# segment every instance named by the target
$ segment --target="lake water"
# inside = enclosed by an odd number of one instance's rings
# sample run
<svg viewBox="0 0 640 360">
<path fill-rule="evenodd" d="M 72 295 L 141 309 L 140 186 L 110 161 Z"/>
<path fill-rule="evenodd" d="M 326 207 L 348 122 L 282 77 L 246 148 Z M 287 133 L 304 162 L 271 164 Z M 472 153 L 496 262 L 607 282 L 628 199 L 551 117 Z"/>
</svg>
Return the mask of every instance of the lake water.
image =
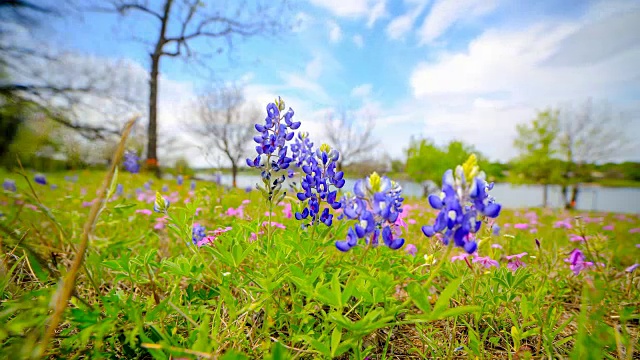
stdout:
<svg viewBox="0 0 640 360">
<path fill-rule="evenodd" d="M 597 211 L 640 214 L 640 188 L 583 187 L 579 194 L 576 207 L 580 210 Z M 542 205 L 543 187 L 534 185 L 522 186 L 515 186 L 503 183 L 496 183 L 491 193 L 504 207 L 513 208 L 537 207 Z M 562 207 L 561 186 L 550 186 L 548 196 L 549 207 Z M 421 197 L 423 192 L 421 185 L 413 182 L 401 182 L 405 196 L 412 197 Z M 259 176 L 254 176 L 244 174 L 238 175 L 237 182 L 239 188 L 254 187 L 257 182 L 261 183 Z M 231 185 L 232 180 L 230 175 L 225 174 L 221 176 L 221 183 L 225 185 Z M 198 178 L 212 181 L 215 177 L 211 175 L 198 174 Z M 353 189 L 354 180 L 348 178 L 344 189 Z"/>
</svg>

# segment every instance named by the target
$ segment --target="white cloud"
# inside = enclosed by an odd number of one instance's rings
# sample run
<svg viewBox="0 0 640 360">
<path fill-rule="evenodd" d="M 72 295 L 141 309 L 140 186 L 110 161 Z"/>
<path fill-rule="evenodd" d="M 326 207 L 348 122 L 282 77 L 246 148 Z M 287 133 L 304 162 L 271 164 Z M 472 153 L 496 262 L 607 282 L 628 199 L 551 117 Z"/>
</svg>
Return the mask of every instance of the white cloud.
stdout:
<svg viewBox="0 0 640 360">
<path fill-rule="evenodd" d="M 340 27 L 337 22 L 333 21 L 329 21 L 328 23 L 329 31 L 329 36 L 332 43 L 339 43 L 342 38 L 342 31 Z"/>
<path fill-rule="evenodd" d="M 372 89 L 372 84 L 363 84 L 353 88 L 351 92 L 351 96 L 355 97 L 364 98 L 368 97 L 371 93 Z"/>
<path fill-rule="evenodd" d="M 367 27 L 372 27 L 375 23 L 378 20 L 386 15 L 386 0 L 309 0 L 313 5 L 327 9 L 329 11 L 336 16 L 355 19 L 363 18 L 367 18 Z"/>
<path fill-rule="evenodd" d="M 364 44 L 364 40 L 362 36 L 358 34 L 357 34 L 352 37 L 352 39 L 353 43 L 359 48 L 363 48 Z"/>
<path fill-rule="evenodd" d="M 632 34 L 640 33 L 640 11 L 635 16 L 627 9 L 624 17 L 612 15 L 606 18 L 586 16 L 571 22 L 556 23 L 542 22 L 518 31 L 508 30 L 488 30 L 470 43 L 467 49 L 456 53 L 440 53 L 433 62 L 422 62 L 416 66 L 409 79 L 414 99 L 393 109 L 397 116 L 389 120 L 408 124 L 423 121 L 425 135 L 438 139 L 459 138 L 475 145 L 481 151 L 496 159 L 506 160 L 514 156 L 512 145 L 516 123 L 530 121 L 535 115 L 537 110 L 552 106 L 556 107 L 567 103 L 580 104 L 589 97 L 611 100 L 615 110 L 624 111 L 638 109 L 639 104 L 621 101 L 619 97 L 630 92 L 639 92 L 640 67 L 640 38 Z M 635 129 L 640 129 L 637 116 L 628 123 Z M 626 24 L 626 33 L 620 31 L 620 21 Z"/>
<path fill-rule="evenodd" d="M 301 32 L 305 31 L 308 27 L 310 22 L 311 22 L 311 19 L 309 15 L 303 12 L 298 12 L 295 16 L 294 24 L 292 30 L 295 33 Z"/>
<path fill-rule="evenodd" d="M 437 0 L 432 6 L 429 13 L 418 31 L 418 35 L 422 44 L 433 42 L 447 31 L 450 27 L 459 22 L 482 16 L 491 12 L 497 7 L 499 0 Z"/>
<path fill-rule="evenodd" d="M 380 1 L 377 1 L 373 6 L 368 14 L 367 27 L 370 28 L 374 25 L 377 20 L 385 16 L 386 16 L 386 5 L 384 0 Z"/>
<path fill-rule="evenodd" d="M 298 74 L 281 72 L 280 75 L 284 82 L 285 88 L 300 90 L 303 94 L 320 102 L 330 102 L 331 98 L 325 91 L 322 86 L 315 82 L 310 80 L 304 76 Z"/>
<path fill-rule="evenodd" d="M 323 61 L 321 57 L 317 55 L 306 65 L 305 70 L 305 75 L 311 79 L 318 79 L 321 74 L 323 70 Z"/>
<path fill-rule="evenodd" d="M 410 6 L 408 11 L 404 14 L 393 19 L 387 26 L 385 30 L 387 35 L 390 39 L 395 40 L 402 39 L 408 32 L 412 30 L 415 22 L 417 18 L 422 12 L 427 4 L 427 1 L 415 3 L 413 6 Z"/>
</svg>

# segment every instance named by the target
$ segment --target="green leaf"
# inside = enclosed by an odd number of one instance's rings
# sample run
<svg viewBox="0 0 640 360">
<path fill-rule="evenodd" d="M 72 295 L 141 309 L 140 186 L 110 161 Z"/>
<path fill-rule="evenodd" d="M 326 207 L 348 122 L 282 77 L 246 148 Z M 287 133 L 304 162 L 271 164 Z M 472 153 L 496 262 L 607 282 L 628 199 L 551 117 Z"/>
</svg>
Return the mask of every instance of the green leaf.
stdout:
<svg viewBox="0 0 640 360">
<path fill-rule="evenodd" d="M 340 344 L 342 333 L 341 329 L 339 327 L 335 327 L 332 333 L 331 338 L 331 356 L 334 357 L 336 356 L 336 353 Z"/>
<path fill-rule="evenodd" d="M 444 311 L 436 315 L 433 319 L 441 319 L 458 316 L 463 314 L 472 313 L 477 313 L 481 311 L 481 307 L 474 305 L 469 305 L 465 306 L 460 306 L 451 308 Z"/>
<path fill-rule="evenodd" d="M 338 307 L 342 308 L 342 294 L 340 282 L 339 277 L 340 270 L 339 269 L 334 272 L 334 273 L 332 277 L 331 284 L 331 289 L 338 305 Z"/>
<path fill-rule="evenodd" d="M 273 346 L 272 345 L 271 359 L 274 360 L 279 360 L 290 359 L 290 357 L 285 348 L 280 342 L 275 342 Z"/>
<path fill-rule="evenodd" d="M 201 324 L 198 328 L 198 332 L 196 340 L 193 346 L 193 350 L 198 351 L 204 352 L 208 352 L 212 349 L 210 347 L 211 341 L 209 340 L 210 330 L 210 320 L 211 320 L 209 315 L 205 315 L 201 320 Z"/>
<path fill-rule="evenodd" d="M 30 253 L 25 251 L 25 254 L 27 258 L 29 264 L 34 273 L 38 279 L 42 282 L 46 282 L 48 279 L 48 273 L 41 265 L 38 260 L 34 255 Z"/>
<path fill-rule="evenodd" d="M 230 350 L 221 357 L 220 356 L 220 360 L 244 360 L 249 358 L 245 355 L 239 352 L 233 351 L 235 350 Z"/>
<path fill-rule="evenodd" d="M 433 309 L 433 314 L 437 314 L 445 310 L 449 305 L 450 300 L 457 290 L 462 282 L 462 278 L 461 277 L 451 281 L 442 292 L 439 296 Z"/>
<path fill-rule="evenodd" d="M 107 194 L 106 199 L 110 199 L 115 193 L 117 184 L 118 174 L 118 169 L 116 166 L 113 176 L 108 193 Z"/>
<path fill-rule="evenodd" d="M 406 291 L 416 306 L 425 314 L 431 314 L 431 304 L 429 303 L 428 296 L 422 288 L 418 282 L 412 282 L 407 285 Z"/>
</svg>

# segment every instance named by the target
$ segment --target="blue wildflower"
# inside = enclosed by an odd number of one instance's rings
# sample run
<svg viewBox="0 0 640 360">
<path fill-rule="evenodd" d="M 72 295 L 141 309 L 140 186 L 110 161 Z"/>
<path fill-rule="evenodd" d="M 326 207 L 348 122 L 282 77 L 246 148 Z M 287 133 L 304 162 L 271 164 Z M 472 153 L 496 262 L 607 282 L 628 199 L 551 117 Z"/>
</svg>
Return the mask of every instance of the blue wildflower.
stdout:
<svg viewBox="0 0 640 360">
<path fill-rule="evenodd" d="M 118 196 L 122 196 L 123 192 L 123 185 L 121 184 L 117 184 L 116 189 L 115 195 L 116 194 Z"/>
<path fill-rule="evenodd" d="M 170 204 L 170 202 L 158 192 L 156 192 L 156 197 L 153 208 L 155 212 L 162 213 L 167 213 L 167 209 L 169 208 Z"/>
<path fill-rule="evenodd" d="M 179 186 L 183 185 L 184 179 L 182 175 L 178 175 L 176 179 L 177 183 L 178 186 L 179 184 Z"/>
<path fill-rule="evenodd" d="M 139 162 L 140 160 L 137 154 L 133 151 L 127 151 L 126 153 L 125 151 L 123 165 L 126 170 L 131 173 L 138 173 L 140 170 L 140 164 Z"/>
<path fill-rule="evenodd" d="M 10 192 L 16 192 L 17 190 L 16 184 L 14 180 L 9 179 L 5 179 L 3 183 L 3 189 Z"/>
<path fill-rule="evenodd" d="M 285 108 L 283 100 L 279 99 L 275 103 L 271 103 L 267 105 L 267 115 L 264 124 L 256 124 L 255 128 L 260 134 L 253 138 L 258 145 L 256 147 L 257 156 L 253 159 L 247 158 L 246 162 L 249 167 L 265 169 L 269 173 L 272 169 L 277 172 L 281 169 L 287 169 L 293 158 L 287 156 L 288 149 L 285 143 L 293 139 L 294 133 L 287 130 L 295 130 L 299 128 L 301 123 L 292 121 L 294 111 L 290 108 L 282 117 L 280 111 Z"/>
<path fill-rule="evenodd" d="M 46 177 L 42 174 L 37 174 L 36 176 L 35 174 L 34 181 L 37 183 L 42 185 L 46 185 L 47 183 Z"/>
<path fill-rule="evenodd" d="M 164 185 L 163 186 L 161 190 L 163 191 L 161 192 L 168 192 L 169 188 L 167 184 L 166 184 Z"/>
<path fill-rule="evenodd" d="M 291 144 L 292 160 L 295 165 L 299 168 L 306 162 L 307 158 L 312 157 L 314 153 L 313 150 L 313 142 L 310 141 L 308 132 L 298 132 L 298 133 L 295 139 L 295 143 Z"/>
<path fill-rule="evenodd" d="M 194 180 L 192 180 L 190 184 L 190 190 L 193 191 L 196 189 L 196 181 Z"/>
<path fill-rule="evenodd" d="M 302 192 L 297 193 L 297 199 L 308 204 L 302 211 L 295 214 L 296 219 L 301 220 L 310 217 L 311 220 L 310 225 L 315 224 L 318 220 L 327 226 L 331 226 L 333 217 L 328 207 L 321 210 L 321 202 L 324 201 L 333 209 L 337 209 L 341 208 L 342 204 L 337 198 L 337 191 L 345 185 L 344 174 L 342 171 L 336 171 L 337 162 L 340 156 L 339 152 L 324 143 L 314 154 L 314 156 L 307 157 L 302 165 L 303 175 L 301 182 Z"/>
<path fill-rule="evenodd" d="M 192 238 L 193 244 L 197 244 L 200 241 L 205 237 L 206 237 L 206 229 L 204 226 L 197 223 L 193 224 L 192 234 Z"/>
<path fill-rule="evenodd" d="M 480 172 L 476 160 L 475 155 L 471 155 L 467 161 L 461 166 L 456 167 L 455 176 L 452 170 L 445 171 L 442 182 L 442 193 L 439 195 L 431 194 L 428 199 L 431 206 L 435 209 L 440 211 L 433 225 L 426 225 L 421 228 L 426 237 L 431 237 L 437 233 L 443 233 L 443 241 L 446 246 L 452 239 L 455 246 L 463 248 L 469 254 L 474 253 L 478 247 L 473 235 L 479 231 L 484 217 L 495 218 L 500 214 L 501 206 L 487 192 L 494 186 L 484 181 L 484 173 Z M 496 227 L 493 231 L 500 231 Z"/>
<path fill-rule="evenodd" d="M 338 219 L 345 218 L 358 221 L 353 228 L 349 229 L 346 240 L 336 241 L 336 247 L 342 251 L 347 251 L 357 245 L 359 239 L 364 239 L 366 244 L 373 246 L 378 246 L 381 239 L 383 244 L 394 250 L 401 248 L 406 240 L 399 238 L 400 228 L 395 223 L 402 211 L 402 203 L 405 199 L 401 197 L 402 189 L 398 183 L 392 181 L 386 176 L 380 176 L 375 172 L 368 177 L 357 181 L 354 185 L 354 194 L 345 195 L 342 199 L 343 214 Z"/>
</svg>

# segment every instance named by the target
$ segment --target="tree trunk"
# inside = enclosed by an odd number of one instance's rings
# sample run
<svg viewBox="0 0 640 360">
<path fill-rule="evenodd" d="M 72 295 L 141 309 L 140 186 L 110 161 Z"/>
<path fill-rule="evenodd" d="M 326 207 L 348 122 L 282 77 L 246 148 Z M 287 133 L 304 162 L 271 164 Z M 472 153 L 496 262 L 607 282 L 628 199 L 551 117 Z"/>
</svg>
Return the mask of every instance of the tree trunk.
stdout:
<svg viewBox="0 0 640 360">
<path fill-rule="evenodd" d="M 154 51 L 151 55 L 150 84 L 149 103 L 148 145 L 147 150 L 147 165 L 150 171 L 154 172 L 157 178 L 161 178 L 161 172 L 157 157 L 157 109 L 158 87 L 158 81 L 160 61 L 163 54 L 163 49 L 166 42 L 166 32 L 173 0 L 165 0 L 163 15 L 161 22 L 160 34 L 156 43 Z"/>
<path fill-rule="evenodd" d="M 159 54 L 153 54 L 151 57 L 150 87 L 149 108 L 148 138 L 147 159 L 147 165 L 149 170 L 155 173 L 156 177 L 160 178 L 161 175 L 157 157 L 157 108 L 158 86 L 159 65 L 160 59 Z"/>
<path fill-rule="evenodd" d="M 233 188 L 236 188 L 237 186 L 237 179 L 238 167 L 234 160 L 232 163 L 231 171 L 232 169 L 232 184 Z"/>
<path fill-rule="evenodd" d="M 543 187 L 543 207 L 545 207 L 546 209 L 548 202 L 548 184 L 544 184 Z"/>
<path fill-rule="evenodd" d="M 575 209 L 575 208 L 577 204 L 577 199 L 579 191 L 579 186 L 578 184 L 574 184 L 572 188 L 571 202 L 569 203 L 570 207 L 570 209 Z"/>
<path fill-rule="evenodd" d="M 562 200 L 564 204 L 565 209 L 570 209 L 570 202 L 568 198 L 568 187 L 570 187 L 566 184 L 564 184 L 563 183 L 561 192 L 562 194 Z"/>
</svg>

